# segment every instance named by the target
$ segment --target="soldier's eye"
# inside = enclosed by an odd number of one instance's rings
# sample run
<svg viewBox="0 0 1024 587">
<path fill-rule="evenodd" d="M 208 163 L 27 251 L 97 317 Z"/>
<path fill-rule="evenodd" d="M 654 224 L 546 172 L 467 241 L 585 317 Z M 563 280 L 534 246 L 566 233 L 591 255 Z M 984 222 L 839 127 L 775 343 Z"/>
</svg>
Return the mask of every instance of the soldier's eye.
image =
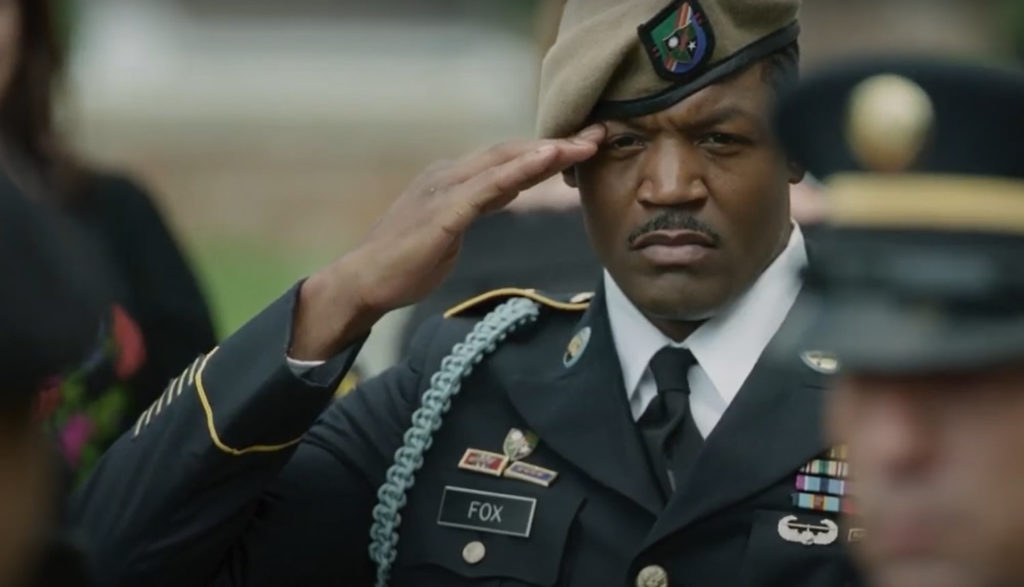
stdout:
<svg viewBox="0 0 1024 587">
<path fill-rule="evenodd" d="M 625 134 L 611 137 L 606 141 L 606 145 L 613 150 L 624 150 L 642 147 L 644 143 L 642 139 L 635 135 Z"/>
<path fill-rule="evenodd" d="M 710 133 L 704 137 L 703 142 L 710 145 L 732 145 L 739 144 L 741 141 L 740 137 L 726 133 Z"/>
</svg>

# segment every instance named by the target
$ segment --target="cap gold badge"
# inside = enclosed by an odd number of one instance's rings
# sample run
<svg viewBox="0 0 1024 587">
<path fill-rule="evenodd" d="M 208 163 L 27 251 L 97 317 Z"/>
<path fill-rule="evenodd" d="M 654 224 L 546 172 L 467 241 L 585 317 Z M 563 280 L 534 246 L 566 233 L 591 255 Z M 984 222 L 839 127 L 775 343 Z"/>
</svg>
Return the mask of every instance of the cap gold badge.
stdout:
<svg viewBox="0 0 1024 587">
<path fill-rule="evenodd" d="M 906 77 L 889 74 L 884 74 L 869 78 L 855 87 L 850 96 L 847 117 L 847 139 L 853 153 L 861 165 L 873 171 L 886 172 L 899 172 L 911 167 L 920 156 L 929 138 L 934 123 L 935 113 L 932 100 L 922 87 Z"/>
</svg>

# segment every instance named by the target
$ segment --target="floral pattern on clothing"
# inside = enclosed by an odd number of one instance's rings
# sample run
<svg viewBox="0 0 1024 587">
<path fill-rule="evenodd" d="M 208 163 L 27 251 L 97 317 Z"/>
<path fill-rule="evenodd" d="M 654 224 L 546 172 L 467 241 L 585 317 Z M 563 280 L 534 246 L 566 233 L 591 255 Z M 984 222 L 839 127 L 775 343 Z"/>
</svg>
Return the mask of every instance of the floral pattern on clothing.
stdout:
<svg viewBox="0 0 1024 587">
<path fill-rule="evenodd" d="M 106 449 L 120 433 L 123 420 L 132 404 L 127 381 L 144 365 L 146 354 L 141 329 L 123 308 L 115 304 L 102 324 L 95 349 L 85 362 L 66 375 L 52 378 L 45 384 L 37 399 L 36 416 L 45 422 L 57 440 L 59 450 L 74 473 L 76 480 L 84 479 L 95 465 Z"/>
</svg>

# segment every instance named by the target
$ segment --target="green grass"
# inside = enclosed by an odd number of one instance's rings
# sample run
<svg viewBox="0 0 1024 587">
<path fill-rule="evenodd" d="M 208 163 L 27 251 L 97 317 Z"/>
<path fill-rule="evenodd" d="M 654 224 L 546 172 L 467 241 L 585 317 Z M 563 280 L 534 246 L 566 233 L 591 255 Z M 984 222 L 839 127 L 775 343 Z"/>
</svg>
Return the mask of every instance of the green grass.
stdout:
<svg viewBox="0 0 1024 587">
<path fill-rule="evenodd" d="M 192 250 L 192 259 L 210 305 L 218 335 L 223 337 L 233 332 L 296 282 L 333 258 L 330 252 L 312 254 L 307 251 L 288 250 L 263 243 L 248 241 L 208 240 L 199 242 Z"/>
</svg>

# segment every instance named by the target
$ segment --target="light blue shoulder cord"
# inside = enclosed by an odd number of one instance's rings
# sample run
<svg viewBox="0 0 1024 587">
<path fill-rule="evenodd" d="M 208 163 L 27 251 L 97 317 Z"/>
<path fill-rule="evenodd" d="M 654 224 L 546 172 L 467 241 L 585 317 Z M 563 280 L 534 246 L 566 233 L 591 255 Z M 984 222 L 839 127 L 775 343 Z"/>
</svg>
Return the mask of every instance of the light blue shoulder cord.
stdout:
<svg viewBox="0 0 1024 587">
<path fill-rule="evenodd" d="M 386 480 L 377 493 L 378 501 L 372 512 L 374 521 L 370 532 L 371 542 L 369 550 L 371 559 L 377 566 L 377 587 L 386 587 L 392 566 L 397 556 L 398 531 L 401 521 L 400 510 L 407 504 L 407 491 L 415 485 L 415 474 L 423 465 L 425 453 L 430 449 L 434 434 L 442 426 L 442 416 L 450 410 L 452 398 L 459 393 L 462 382 L 472 371 L 475 366 L 514 330 L 537 319 L 540 309 L 539 304 L 526 298 L 514 298 L 499 306 L 476 325 L 463 341 L 455 345 L 449 355 L 442 359 L 439 370 L 430 378 L 430 386 L 421 398 L 421 406 L 412 414 L 412 426 L 405 432 L 403 445 L 395 452 L 395 461 L 386 472 Z"/>
</svg>

